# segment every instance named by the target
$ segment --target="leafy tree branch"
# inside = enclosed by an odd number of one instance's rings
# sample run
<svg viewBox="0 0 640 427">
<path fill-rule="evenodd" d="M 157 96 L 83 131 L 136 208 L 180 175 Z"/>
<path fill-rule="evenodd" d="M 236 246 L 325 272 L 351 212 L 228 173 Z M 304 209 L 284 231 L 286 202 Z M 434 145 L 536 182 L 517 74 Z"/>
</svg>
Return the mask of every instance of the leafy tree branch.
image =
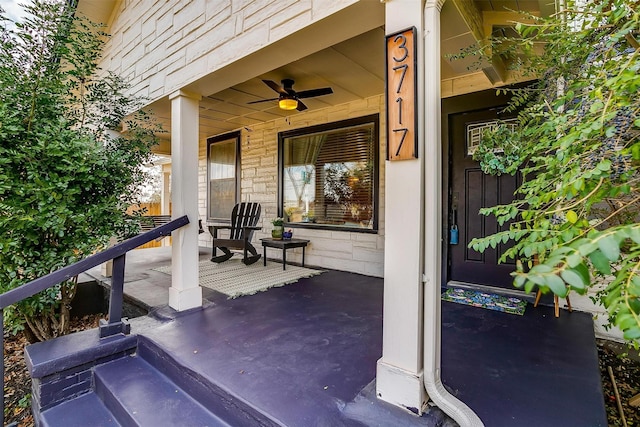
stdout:
<svg viewBox="0 0 640 427">
<path fill-rule="evenodd" d="M 491 39 L 479 47 L 468 49 L 459 56 L 485 52 L 502 57 L 514 71 L 539 78 L 535 83 L 524 89 L 500 89 L 513 95 L 509 110 L 518 112 L 517 127 L 506 122 L 485 133 L 474 156 L 486 174 L 521 174 L 524 182 L 516 191 L 516 198 L 511 204 L 482 209 L 481 214 L 495 216 L 501 225 L 511 221 L 509 230 L 471 241 L 470 247 L 480 251 L 512 240 L 513 244 L 500 261 L 512 258 L 518 262 L 513 284 L 530 292 L 536 287 L 564 297 L 570 289 L 583 294 L 590 288 L 603 283 L 607 286 L 595 295 L 608 312 L 610 323 L 619 327 L 630 342 L 640 345 L 640 211 L 638 191 L 640 156 L 640 98 L 638 94 L 640 87 L 640 5 L 639 1 L 596 0 L 587 2 L 567 2 L 567 8 L 548 18 L 526 16 L 514 26 L 519 36 Z"/>
</svg>

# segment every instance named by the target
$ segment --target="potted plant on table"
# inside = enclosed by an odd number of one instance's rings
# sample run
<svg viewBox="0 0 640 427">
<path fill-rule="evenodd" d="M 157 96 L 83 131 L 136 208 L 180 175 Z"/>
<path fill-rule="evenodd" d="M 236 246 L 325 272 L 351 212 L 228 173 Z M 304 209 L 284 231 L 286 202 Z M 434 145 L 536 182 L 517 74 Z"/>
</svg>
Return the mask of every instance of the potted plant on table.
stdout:
<svg viewBox="0 0 640 427">
<path fill-rule="evenodd" d="M 271 221 L 273 226 L 272 233 L 272 238 L 278 240 L 282 239 L 284 226 L 283 228 L 284 219 L 280 217 L 276 217 L 278 218 L 275 218 Z"/>
</svg>

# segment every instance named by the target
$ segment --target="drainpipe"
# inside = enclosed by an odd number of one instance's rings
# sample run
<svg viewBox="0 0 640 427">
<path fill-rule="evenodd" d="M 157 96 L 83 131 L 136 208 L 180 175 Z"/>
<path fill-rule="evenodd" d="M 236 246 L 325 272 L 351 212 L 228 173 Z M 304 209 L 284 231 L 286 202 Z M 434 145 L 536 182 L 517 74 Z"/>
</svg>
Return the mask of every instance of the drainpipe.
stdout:
<svg viewBox="0 0 640 427">
<path fill-rule="evenodd" d="M 440 11 L 445 0 L 427 0 L 424 9 L 424 47 L 425 75 L 424 81 L 425 101 L 425 150 L 424 189 L 425 193 L 424 236 L 424 272 L 423 276 L 424 290 L 424 345 L 423 352 L 424 386 L 431 400 L 462 427 L 485 426 L 479 417 L 465 404 L 447 391 L 441 381 L 441 270 L 442 248 L 442 205 L 441 201 L 442 181 L 440 71 Z"/>
</svg>

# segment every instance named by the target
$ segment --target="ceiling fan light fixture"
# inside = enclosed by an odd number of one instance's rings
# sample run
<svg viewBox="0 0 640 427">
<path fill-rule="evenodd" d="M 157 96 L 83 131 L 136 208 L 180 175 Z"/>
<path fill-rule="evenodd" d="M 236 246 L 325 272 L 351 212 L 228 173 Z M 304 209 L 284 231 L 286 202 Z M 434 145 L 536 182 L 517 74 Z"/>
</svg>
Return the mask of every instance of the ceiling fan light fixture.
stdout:
<svg viewBox="0 0 640 427">
<path fill-rule="evenodd" d="M 298 102 L 296 99 L 288 98 L 280 98 L 278 102 L 279 106 L 280 109 L 287 110 L 295 110 L 298 106 Z"/>
<path fill-rule="evenodd" d="M 308 108 L 301 99 L 312 98 L 320 96 L 332 94 L 333 90 L 329 87 L 319 88 L 297 92 L 293 88 L 294 81 L 291 79 L 283 79 L 280 85 L 270 80 L 262 80 L 266 85 L 274 91 L 279 94 L 278 98 L 264 99 L 248 102 L 248 104 L 252 104 L 264 102 L 271 102 L 277 100 L 280 109 L 291 111 L 291 110 L 306 111 Z"/>
</svg>

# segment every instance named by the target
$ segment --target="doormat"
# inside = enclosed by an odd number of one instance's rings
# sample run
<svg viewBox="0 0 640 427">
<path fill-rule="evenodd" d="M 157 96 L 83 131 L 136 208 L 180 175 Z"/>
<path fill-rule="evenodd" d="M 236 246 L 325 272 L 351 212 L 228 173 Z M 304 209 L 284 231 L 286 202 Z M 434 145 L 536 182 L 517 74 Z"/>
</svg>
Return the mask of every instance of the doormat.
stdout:
<svg viewBox="0 0 640 427">
<path fill-rule="evenodd" d="M 518 315 L 523 315 L 527 304 L 527 302 L 518 298 L 502 296 L 503 295 L 490 294 L 478 291 L 455 288 L 448 288 L 442 295 L 442 299 L 446 301 L 468 305 Z"/>
<path fill-rule="evenodd" d="M 286 270 L 282 270 L 282 264 L 268 261 L 267 266 L 263 266 L 263 260 L 247 266 L 242 263 L 240 259 L 234 258 L 222 263 L 217 264 L 207 260 L 199 262 L 199 284 L 203 286 L 225 294 L 230 298 L 234 298 L 245 295 L 251 295 L 274 287 L 278 287 L 297 282 L 299 279 L 314 276 L 322 273 L 322 271 L 287 264 Z M 152 269 L 167 274 L 171 274 L 171 266 L 166 266 Z"/>
</svg>

